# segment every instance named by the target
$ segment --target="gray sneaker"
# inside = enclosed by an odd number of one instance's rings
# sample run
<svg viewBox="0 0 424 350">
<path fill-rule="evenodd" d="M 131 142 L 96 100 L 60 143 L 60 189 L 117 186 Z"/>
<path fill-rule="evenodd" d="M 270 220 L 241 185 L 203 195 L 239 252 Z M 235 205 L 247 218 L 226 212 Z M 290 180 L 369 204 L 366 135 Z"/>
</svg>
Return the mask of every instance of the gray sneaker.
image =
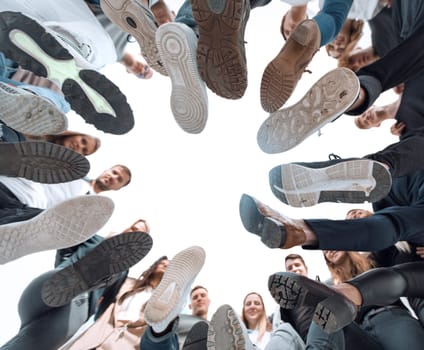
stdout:
<svg viewBox="0 0 424 350">
<path fill-rule="evenodd" d="M 117 25 L 124 31 L 132 35 L 137 41 L 140 47 L 141 52 L 149 66 L 153 68 L 156 71 L 166 76 L 168 75 L 167 71 L 162 62 L 155 43 L 155 35 L 158 27 L 153 14 L 149 9 L 145 7 L 137 0 L 101 0 L 100 5 L 105 14 L 111 21 Z"/>
<path fill-rule="evenodd" d="M 67 248 L 78 244 L 86 240 L 92 236 L 104 226 L 112 214 L 114 209 L 113 201 L 109 198 L 104 196 L 90 195 L 84 195 L 63 202 L 42 212 L 29 220 L 2 225 L 0 225 L 0 264 L 4 264 L 11 261 L 30 254 L 37 252 Z"/>
<path fill-rule="evenodd" d="M 1 82 L 0 83 L 0 120 L 17 131 L 27 134 L 38 136 L 50 134 L 58 134 L 66 130 L 68 125 L 66 115 L 49 101 L 26 90 Z"/>
<path fill-rule="evenodd" d="M 62 44 L 39 23 L 21 13 L 8 11 L 0 13 L 0 50 L 23 67 L 40 76 L 46 77 L 60 87 L 66 99 L 70 104 L 72 109 L 84 118 L 86 122 L 107 133 L 116 134 L 125 134 L 133 128 L 134 124 L 133 114 L 125 96 L 114 83 L 98 72 L 90 69 L 81 69 L 74 58 Z"/>
<path fill-rule="evenodd" d="M 243 328 L 241 321 L 231 306 L 227 305 L 222 305 L 216 311 L 211 320 L 208 331 L 208 335 L 207 350 L 248 350 L 253 349 L 253 346 L 248 338 L 247 333 Z"/>
<path fill-rule="evenodd" d="M 284 152 L 291 149 L 299 144 L 312 134 L 344 113 L 355 101 L 359 93 L 360 87 L 359 81 L 354 72 L 346 68 L 338 68 L 329 72 L 319 79 L 310 89 L 299 102 L 289 107 L 277 111 L 271 114 L 263 123 L 257 133 L 257 142 L 262 151 L 266 153 L 272 154 Z"/>
<path fill-rule="evenodd" d="M 170 76 L 172 85 L 171 100 L 171 109 L 177 123 L 183 130 L 189 133 L 200 133 L 204 128 L 206 124 L 208 115 L 208 98 L 204 81 L 200 77 L 197 67 L 196 58 L 196 52 L 197 38 L 192 29 L 184 24 L 178 23 L 167 23 L 160 26 L 156 34 L 156 42 L 163 62 Z"/>
<path fill-rule="evenodd" d="M 12 143 L 0 142 L 0 174 L 13 177 L 20 177 L 37 182 L 51 184 L 71 181 L 79 179 L 87 175 L 90 168 L 90 163 L 85 157 L 63 146 L 48 142 L 40 141 L 27 141 Z"/>
<path fill-rule="evenodd" d="M 179 314 L 183 308 L 190 290 L 191 285 L 204 264 L 205 258 L 205 252 L 202 247 L 194 246 L 182 251 L 175 255 L 169 264 L 165 272 L 161 281 L 152 294 L 145 307 L 144 316 L 145 320 L 153 329 L 157 333 L 163 332 L 167 327 Z"/>
<path fill-rule="evenodd" d="M 247 87 L 247 71 L 244 41 L 245 28 L 250 14 L 250 2 L 246 0 L 221 0 L 215 1 L 191 0 L 192 9 L 193 15 L 199 27 L 199 37 L 197 51 L 197 64 L 201 76 L 209 88 L 218 95 L 230 99 L 238 99 L 243 96 Z"/>
<path fill-rule="evenodd" d="M 269 173 L 269 181 L 271 189 L 274 195 L 283 202 L 294 207 L 308 207 L 324 202 L 347 203 L 363 203 L 367 201 L 373 203 L 385 197 L 390 191 L 392 182 L 389 170 L 382 164 L 376 161 L 365 159 L 347 160 L 337 159 L 324 162 L 312 163 L 290 163 L 274 167 Z"/>
</svg>

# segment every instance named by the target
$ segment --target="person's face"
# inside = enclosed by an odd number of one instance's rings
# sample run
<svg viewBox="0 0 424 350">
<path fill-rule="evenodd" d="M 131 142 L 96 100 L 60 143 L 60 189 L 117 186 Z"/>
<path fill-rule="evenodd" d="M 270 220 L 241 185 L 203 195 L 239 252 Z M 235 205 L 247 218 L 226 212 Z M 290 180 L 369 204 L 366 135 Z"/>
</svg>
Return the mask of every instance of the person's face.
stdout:
<svg viewBox="0 0 424 350">
<path fill-rule="evenodd" d="M 350 41 L 350 29 L 351 25 L 350 21 L 346 21 L 344 25 L 341 30 L 333 41 L 329 44 L 328 45 L 328 52 L 331 57 L 335 58 L 339 58 L 344 52 L 346 48 Z"/>
<path fill-rule="evenodd" d="M 142 232 L 149 233 L 149 229 L 146 222 L 141 220 L 136 221 L 133 225 L 124 231 L 125 232 Z"/>
<path fill-rule="evenodd" d="M 336 265 L 343 261 L 347 254 L 345 251 L 338 251 L 330 250 L 326 250 L 325 252 L 324 250 L 324 255 L 329 262 L 334 264 Z"/>
<path fill-rule="evenodd" d="M 210 298 L 209 300 L 208 292 L 203 288 L 198 288 L 191 294 L 190 298 L 191 300 L 190 307 L 194 316 L 198 316 L 207 315 L 210 303 Z"/>
<path fill-rule="evenodd" d="M 370 216 L 374 214 L 370 211 L 362 209 L 354 209 L 349 211 L 346 217 L 346 219 L 354 219 L 365 218 Z"/>
<path fill-rule="evenodd" d="M 356 72 L 357 71 L 363 67 L 367 66 L 375 61 L 375 56 L 372 55 L 369 51 L 365 50 L 356 50 L 356 51 L 348 55 L 349 68 Z"/>
<path fill-rule="evenodd" d="M 154 5 L 153 5 L 151 9 L 154 15 L 159 26 L 163 24 L 168 23 L 173 21 L 175 17 L 174 13 L 170 10 L 164 2 L 160 2 Z"/>
<path fill-rule="evenodd" d="M 306 266 L 303 263 L 300 259 L 296 258 L 297 259 L 287 259 L 285 263 L 286 270 L 287 272 L 291 272 L 307 277 L 308 273 Z"/>
<path fill-rule="evenodd" d="M 359 126 L 363 129 L 368 129 L 374 127 L 379 127 L 382 121 L 386 115 L 386 111 L 382 108 L 373 106 L 360 115 L 356 117 L 356 124 Z"/>
<path fill-rule="evenodd" d="M 303 19 L 299 20 L 296 20 L 293 18 L 291 10 L 288 10 L 286 14 L 284 19 L 283 26 L 284 37 L 287 39 L 288 39 L 292 32 Z"/>
<path fill-rule="evenodd" d="M 257 294 L 249 294 L 246 299 L 243 307 L 244 309 L 244 313 L 245 317 L 249 324 L 256 325 L 262 315 L 263 315 L 264 311 L 264 307 L 260 298 Z"/>
<path fill-rule="evenodd" d="M 96 141 L 93 137 L 86 135 L 69 135 L 71 136 L 66 136 L 63 140 L 63 146 L 68 148 L 84 156 L 89 155 L 95 152 L 96 142 Z"/>
<path fill-rule="evenodd" d="M 119 166 L 115 166 L 103 172 L 100 176 L 96 178 L 95 183 L 98 188 L 103 191 L 114 190 L 118 190 L 124 186 L 128 183 L 130 179 L 128 174 L 123 168 Z"/>
<path fill-rule="evenodd" d="M 165 259 L 163 261 L 162 259 L 156 267 L 155 270 L 155 274 L 159 274 L 163 275 L 165 272 L 169 264 L 169 260 Z"/>
</svg>

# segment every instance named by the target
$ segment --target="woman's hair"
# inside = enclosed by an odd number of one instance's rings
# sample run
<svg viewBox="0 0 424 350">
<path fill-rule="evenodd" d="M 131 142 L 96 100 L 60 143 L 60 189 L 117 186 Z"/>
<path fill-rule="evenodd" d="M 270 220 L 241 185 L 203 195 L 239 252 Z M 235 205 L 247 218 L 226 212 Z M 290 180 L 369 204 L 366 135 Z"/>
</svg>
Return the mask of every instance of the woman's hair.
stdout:
<svg viewBox="0 0 424 350">
<path fill-rule="evenodd" d="M 126 298 L 132 295 L 142 291 L 146 289 L 148 287 L 153 287 L 152 282 L 155 277 L 155 272 L 158 266 L 162 261 L 167 260 L 168 260 L 168 256 L 163 256 L 158 259 L 146 270 L 140 275 L 135 284 L 133 288 L 125 293 L 119 298 L 118 303 L 119 304 L 121 304 L 124 300 Z"/>
<path fill-rule="evenodd" d="M 242 321 L 243 321 L 247 328 L 249 328 L 249 326 L 248 321 L 245 314 L 245 303 L 247 298 L 251 295 L 256 295 L 260 298 L 262 306 L 263 306 L 263 314 L 261 315 L 256 328 L 258 329 L 258 340 L 261 340 L 264 335 L 266 331 L 270 331 L 272 330 L 272 326 L 267 317 L 265 307 L 262 296 L 259 294 L 255 292 L 249 292 L 245 297 L 243 301 L 242 317 Z"/>
<path fill-rule="evenodd" d="M 347 268 L 338 265 L 329 261 L 324 254 L 324 258 L 332 277 L 334 284 L 339 284 L 348 280 L 370 269 L 374 266 L 373 262 L 364 254 L 358 252 L 346 251 L 347 258 L 349 261 L 349 267 Z"/>
<path fill-rule="evenodd" d="M 83 136 L 92 138 L 95 142 L 95 146 L 93 152 L 87 155 L 93 154 L 95 152 L 100 148 L 101 144 L 101 140 L 97 137 L 90 135 L 78 132 L 70 131 L 65 131 L 65 132 L 55 135 L 34 136 L 32 135 L 25 135 L 28 139 L 35 140 L 39 140 L 57 144 L 61 145 L 63 144 L 63 140 L 67 138 L 67 137 L 76 136 Z"/>
<path fill-rule="evenodd" d="M 136 227 L 134 226 L 140 222 L 144 223 L 144 224 L 146 228 L 146 232 L 144 233 L 150 233 L 150 226 L 146 220 L 141 218 L 139 219 L 138 219 L 134 222 L 127 228 L 122 232 L 133 232 L 137 231 Z"/>
<path fill-rule="evenodd" d="M 350 33 L 349 41 L 344 51 L 338 59 L 339 66 L 344 63 L 345 63 L 345 57 L 347 57 L 354 49 L 357 45 L 361 37 L 363 32 L 362 31 L 364 25 L 364 21 L 362 20 L 351 19 L 347 19 L 345 23 L 348 22 L 350 23 L 350 30 L 349 35 Z M 326 45 L 326 50 L 328 55 L 330 55 L 331 47 L 332 49 L 332 44 L 330 43 Z"/>
</svg>

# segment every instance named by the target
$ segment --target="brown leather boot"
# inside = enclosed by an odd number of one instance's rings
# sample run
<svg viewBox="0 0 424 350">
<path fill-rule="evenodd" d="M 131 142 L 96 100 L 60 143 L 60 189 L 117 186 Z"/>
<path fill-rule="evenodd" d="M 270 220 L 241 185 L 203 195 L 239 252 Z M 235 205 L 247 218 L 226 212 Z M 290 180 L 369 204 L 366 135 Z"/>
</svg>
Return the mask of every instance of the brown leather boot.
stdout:
<svg viewBox="0 0 424 350">
<path fill-rule="evenodd" d="M 306 67 L 310 62 L 320 46 L 321 34 L 318 26 L 314 20 L 307 19 L 300 23 L 292 33 L 279 53 L 268 65 L 264 71 L 262 78 L 260 91 L 261 103 L 264 110 L 271 113 L 281 108 L 291 95 Z"/>
<path fill-rule="evenodd" d="M 261 237 L 261 241 L 270 248 L 275 248 L 288 249 L 292 247 L 304 244 L 306 241 L 306 230 L 310 230 L 303 220 L 297 220 L 286 217 L 279 213 L 247 194 L 243 194 L 240 201 L 240 216 L 243 224 L 246 230 Z"/>
</svg>

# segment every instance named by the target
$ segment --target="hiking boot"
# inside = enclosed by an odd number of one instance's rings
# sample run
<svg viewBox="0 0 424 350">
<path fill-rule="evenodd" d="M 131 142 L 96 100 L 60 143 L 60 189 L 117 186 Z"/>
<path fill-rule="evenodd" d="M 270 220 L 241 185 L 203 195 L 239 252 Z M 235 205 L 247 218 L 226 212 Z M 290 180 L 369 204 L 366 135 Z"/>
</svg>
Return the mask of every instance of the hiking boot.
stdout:
<svg viewBox="0 0 424 350">
<path fill-rule="evenodd" d="M 24 142 L 10 143 L 0 142 L 0 174 L 12 177 L 20 177 L 37 182 L 51 184 L 66 182 L 79 179 L 87 175 L 90 168 L 90 163 L 84 156 L 65 147 L 53 143 L 41 141 L 26 141 Z"/>
<path fill-rule="evenodd" d="M 244 42 L 245 27 L 249 18 L 250 8 L 250 2 L 246 0 L 223 0 L 215 1 L 191 0 L 192 9 L 193 15 L 199 27 L 199 37 L 197 49 L 197 64 L 201 76 L 211 90 L 220 96 L 229 99 L 238 99 L 242 97 L 247 87 L 247 72 Z"/>
<path fill-rule="evenodd" d="M 307 228 L 303 220 L 297 220 L 291 219 L 280 214 L 278 219 L 263 215 L 258 206 L 255 198 L 245 194 L 243 194 L 240 200 L 239 209 L 240 216 L 243 225 L 248 232 L 258 235 L 266 246 L 273 249 L 275 248 L 288 249 L 306 243 L 306 232 Z"/>
<path fill-rule="evenodd" d="M 190 330 L 187 335 L 183 345 L 182 350 L 205 350 L 207 346 L 207 341 L 209 324 L 205 321 L 200 321 L 195 323 Z"/>
<path fill-rule="evenodd" d="M 95 70 L 79 68 L 73 56 L 61 44 L 56 38 L 37 22 L 21 13 L 7 11 L 0 13 L 0 50 L 13 60 L 20 64 L 24 68 L 29 70 L 40 76 L 47 77 L 61 88 L 66 100 L 70 103 L 72 109 L 83 117 L 86 122 L 107 133 L 120 135 L 126 133 L 134 127 L 134 119 L 132 111 L 125 97 L 116 85 Z"/>
<path fill-rule="evenodd" d="M 271 113 L 279 109 L 287 100 L 291 95 L 305 69 L 310 62 L 320 46 L 321 34 L 318 26 L 314 20 L 307 19 L 301 22 L 292 33 L 279 53 L 267 66 L 264 71 L 262 78 L 260 90 L 261 103 L 264 110 Z"/>
<path fill-rule="evenodd" d="M 382 164 L 376 161 L 365 159 L 347 160 L 337 159 L 324 162 L 314 163 L 290 163 L 274 167 L 269 173 L 269 181 L 272 192 L 280 201 L 294 207 L 309 207 L 323 202 L 346 203 L 361 203 L 368 202 L 373 203 L 385 197 L 390 191 L 392 182 L 389 170 Z"/>
<path fill-rule="evenodd" d="M 208 115 L 208 100 L 205 83 L 201 78 L 198 71 L 195 54 L 197 42 L 197 38 L 192 29 L 184 24 L 178 23 L 167 23 L 160 26 L 156 34 L 156 42 L 164 65 L 170 77 L 172 85 L 171 100 L 171 109 L 177 123 L 183 130 L 189 133 L 200 133 L 204 128 L 206 124 Z"/>
<path fill-rule="evenodd" d="M 137 0 L 101 0 L 100 5 L 106 16 L 124 31 L 132 35 L 138 42 L 142 54 L 149 66 L 161 74 L 167 76 L 168 74 L 166 69 L 163 64 L 156 45 L 155 38 L 156 30 L 159 29 L 154 16 L 150 9 L 145 7 Z"/>
<path fill-rule="evenodd" d="M 86 240 L 92 236 L 103 227 L 113 213 L 114 205 L 112 200 L 108 197 L 93 195 L 84 195 L 63 202 L 51 208 L 45 210 L 36 216 L 29 220 L 2 225 L 0 225 L 0 264 L 4 264 L 23 256 L 37 252 L 67 248 L 78 244 Z"/>
<path fill-rule="evenodd" d="M 299 144 L 312 134 L 344 113 L 355 101 L 359 93 L 360 87 L 359 81 L 355 73 L 346 68 L 338 68 L 329 72 L 319 79 L 310 89 L 299 102 L 289 107 L 277 111 L 271 114 L 262 124 L 257 134 L 257 142 L 262 151 L 266 153 L 272 154 L 284 152 L 291 149 Z"/>
<path fill-rule="evenodd" d="M 208 331 L 207 350 L 244 350 L 253 349 L 253 346 L 246 336 L 248 335 L 244 331 L 240 320 L 233 308 L 228 305 L 221 305 L 214 314 L 211 320 Z"/>
<path fill-rule="evenodd" d="M 186 301 L 191 287 L 191 285 L 203 266 L 205 258 L 205 252 L 201 247 L 193 246 L 178 253 L 170 262 L 165 272 L 161 281 L 157 287 L 153 292 L 145 307 L 144 316 L 146 322 L 152 327 L 154 332 L 159 333 L 163 332 L 167 327 L 181 312 Z"/>
<path fill-rule="evenodd" d="M 344 327 L 349 324 L 355 319 L 357 312 L 357 307 L 347 298 L 342 294 L 331 288 L 325 284 L 297 274 L 289 272 L 279 272 L 270 276 L 268 282 L 268 288 L 275 301 L 284 309 L 295 309 L 304 306 L 316 306 L 313 318 L 313 321 L 319 325 L 323 330 L 329 333 L 334 332 Z"/>
<path fill-rule="evenodd" d="M 64 113 L 46 99 L 41 97 L 21 88 L 0 82 L 0 120 L 15 130 L 25 134 L 40 136 L 50 134 L 59 134 L 66 130 L 68 126 L 67 119 Z"/>
<path fill-rule="evenodd" d="M 53 307 L 59 307 L 68 304 L 75 297 L 82 293 L 109 286 L 125 271 L 145 257 L 152 247 L 152 239 L 149 234 L 141 232 L 129 232 L 116 235 L 103 241 L 91 250 L 81 259 L 69 266 L 60 270 L 43 283 L 41 294 L 42 299 L 46 305 Z"/>
</svg>

